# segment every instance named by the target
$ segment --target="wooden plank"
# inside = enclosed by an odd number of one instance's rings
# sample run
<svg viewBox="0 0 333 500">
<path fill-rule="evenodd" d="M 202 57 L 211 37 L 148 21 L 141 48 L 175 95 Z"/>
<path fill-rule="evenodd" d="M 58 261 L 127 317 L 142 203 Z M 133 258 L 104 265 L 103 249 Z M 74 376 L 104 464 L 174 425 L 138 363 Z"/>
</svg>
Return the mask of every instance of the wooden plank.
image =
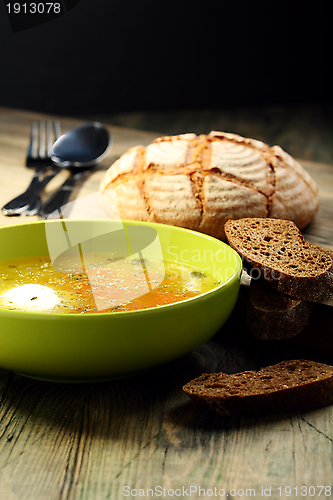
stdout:
<svg viewBox="0 0 333 500">
<path fill-rule="evenodd" d="M 125 498 L 129 489 L 136 489 L 127 498 L 167 498 L 172 496 L 199 498 L 218 497 L 215 491 L 223 498 L 265 497 L 269 494 L 272 499 L 286 498 L 284 487 L 298 488 L 298 494 L 293 490 L 289 498 L 324 498 L 330 496 L 317 486 L 332 487 L 333 441 L 332 425 L 333 407 L 296 414 L 254 418 L 230 419 L 202 412 L 192 404 L 182 390 L 182 385 L 202 373 L 223 370 L 230 373 L 296 357 L 306 357 L 333 363 L 328 353 L 318 352 L 286 342 L 261 342 L 253 339 L 242 330 L 242 306 L 238 304 L 240 308 L 211 341 L 178 360 L 138 376 L 122 380 L 93 384 L 58 384 L 31 380 L 0 369 L 0 497 L 9 500 L 104 500 Z M 2 171 L 0 194 L 1 204 L 25 188 L 31 177 L 31 172 L 23 166 L 31 121 L 44 116 L 34 113 L 0 109 L 0 167 Z M 332 247 L 332 166 L 302 161 L 320 187 L 321 206 L 316 218 L 305 231 L 306 237 L 312 241 Z M 80 196 L 96 192 L 102 175 L 115 158 L 135 144 L 147 144 L 156 136 L 152 134 L 109 125 L 115 143 L 109 155 L 76 194 Z M 33 218 L 2 218 L 0 224 L 30 222 Z M 79 121 L 60 117 L 65 129 L 77 125 Z"/>
</svg>

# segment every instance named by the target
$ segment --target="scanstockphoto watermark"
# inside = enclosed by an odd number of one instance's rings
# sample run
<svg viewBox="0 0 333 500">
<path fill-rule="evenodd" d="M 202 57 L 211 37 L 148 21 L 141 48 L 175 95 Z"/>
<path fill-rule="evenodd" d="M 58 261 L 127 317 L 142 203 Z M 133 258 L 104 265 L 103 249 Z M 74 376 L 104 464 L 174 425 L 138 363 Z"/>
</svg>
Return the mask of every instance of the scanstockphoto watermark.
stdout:
<svg viewBox="0 0 333 500">
<path fill-rule="evenodd" d="M 262 278 L 266 280 L 280 280 L 282 276 L 282 272 L 274 270 L 275 269 L 266 268 L 260 269 L 257 267 L 249 267 L 245 265 L 244 268 L 246 272 L 252 280 L 258 280 Z"/>
<path fill-rule="evenodd" d="M 262 268 L 252 265 L 241 255 L 239 255 L 242 261 L 244 270 L 245 270 L 252 280 L 258 280 L 262 278 L 266 280 L 280 280 L 283 274 L 281 271 L 278 271 L 270 267 L 263 266 Z"/>
<path fill-rule="evenodd" d="M 302 497 L 323 498 L 332 497 L 332 486 L 318 485 L 305 485 L 292 487 L 288 485 L 275 487 L 271 486 L 263 486 L 255 488 L 234 488 L 226 489 L 217 487 L 205 488 L 195 485 L 187 487 L 183 486 L 176 488 L 169 488 L 160 486 L 156 486 L 152 488 L 132 488 L 129 486 L 124 486 L 122 492 L 122 496 L 133 498 L 139 497 L 154 498 L 187 498 L 191 497 L 196 498 L 213 498 L 228 499 L 233 498 L 237 499 L 242 498 L 271 498 L 295 498 Z"/>
<path fill-rule="evenodd" d="M 227 247 L 223 248 L 219 248 L 216 252 L 209 248 L 200 249 L 198 248 L 189 248 L 179 247 L 175 245 L 171 245 L 166 248 L 165 257 L 167 261 L 198 268 L 203 275 L 213 276 L 221 282 L 224 282 L 230 278 L 235 272 L 235 264 L 236 260 Z M 185 266 L 183 269 L 179 268 L 180 276 L 184 278 L 184 277 L 188 271 Z M 170 269 L 169 265 L 168 272 Z"/>
<path fill-rule="evenodd" d="M 213 265 L 213 275 L 223 280 L 224 276 L 220 276 L 222 272 L 226 277 L 230 271 L 233 270 L 234 266 L 230 259 L 230 254 L 225 250 L 221 248 L 215 252 L 211 249 L 192 249 L 192 250 L 181 248 L 180 250 L 175 244 L 168 247 L 167 252 L 168 260 L 196 265 L 196 262 L 203 272 L 211 272 L 212 267 Z M 251 279 L 256 280 L 262 278 L 266 280 L 278 280 L 282 278 L 282 273 L 273 269 L 265 267 L 261 268 L 261 269 L 255 266 L 249 266 L 243 256 L 240 257 L 243 263 L 243 267 Z M 206 264 L 210 264 L 207 268 L 203 267 Z M 228 266 L 228 261 L 230 261 L 230 269 Z"/>
<path fill-rule="evenodd" d="M 124 486 L 122 492 L 123 496 L 131 498 L 137 497 L 156 498 L 170 498 L 174 497 L 183 498 L 192 497 L 199 498 L 239 498 L 241 497 L 248 498 L 257 496 L 255 488 L 242 488 L 226 490 L 222 488 L 215 487 L 209 488 L 203 488 L 200 486 L 193 485 L 186 487 L 184 486 L 176 488 L 169 488 L 160 486 L 156 486 L 152 488 L 132 488 L 129 486 Z"/>
</svg>

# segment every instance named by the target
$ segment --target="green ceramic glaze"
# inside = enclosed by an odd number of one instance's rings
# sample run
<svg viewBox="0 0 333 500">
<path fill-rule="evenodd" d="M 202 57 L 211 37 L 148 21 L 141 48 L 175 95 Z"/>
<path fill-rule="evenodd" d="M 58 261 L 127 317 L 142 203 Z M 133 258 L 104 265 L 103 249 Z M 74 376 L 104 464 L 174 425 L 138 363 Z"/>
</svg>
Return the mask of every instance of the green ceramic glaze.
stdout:
<svg viewBox="0 0 333 500">
<path fill-rule="evenodd" d="M 242 263 L 237 253 L 221 241 L 200 233 L 167 225 L 130 221 L 94 220 L 52 220 L 0 227 L 0 261 L 50 253 L 55 258 L 71 246 L 79 246 L 84 249 L 119 250 L 130 245 L 130 253 L 141 252 L 141 256 L 151 256 L 160 248 L 165 259 L 193 265 L 217 277 L 222 282 L 219 287 L 202 295 L 179 303 L 138 311 L 76 315 L 0 310 L 0 367 L 31 377 L 45 380 L 67 382 L 81 382 L 107 380 L 128 376 L 170 361 L 182 356 L 209 340 L 227 320 L 237 300 Z"/>
</svg>

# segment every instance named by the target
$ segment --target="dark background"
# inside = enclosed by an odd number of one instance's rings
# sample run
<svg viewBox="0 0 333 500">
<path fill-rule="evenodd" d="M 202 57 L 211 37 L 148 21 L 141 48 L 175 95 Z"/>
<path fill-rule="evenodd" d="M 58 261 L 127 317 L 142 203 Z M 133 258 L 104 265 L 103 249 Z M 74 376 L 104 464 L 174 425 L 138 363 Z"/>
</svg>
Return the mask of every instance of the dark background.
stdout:
<svg viewBox="0 0 333 500">
<path fill-rule="evenodd" d="M 239 2 L 230 4 L 221 0 L 208 2 L 194 1 L 160 2 L 156 0 L 80 0 L 75 7 L 60 18 L 30 29 L 12 33 L 4 2 L 0 4 L 0 105 L 59 114 L 73 115 L 145 110 L 224 108 L 232 106 L 301 103 L 317 103 L 330 105 L 332 84 L 331 67 L 330 12 L 309 4 L 301 10 L 294 7 L 280 7 L 280 3 Z"/>
</svg>

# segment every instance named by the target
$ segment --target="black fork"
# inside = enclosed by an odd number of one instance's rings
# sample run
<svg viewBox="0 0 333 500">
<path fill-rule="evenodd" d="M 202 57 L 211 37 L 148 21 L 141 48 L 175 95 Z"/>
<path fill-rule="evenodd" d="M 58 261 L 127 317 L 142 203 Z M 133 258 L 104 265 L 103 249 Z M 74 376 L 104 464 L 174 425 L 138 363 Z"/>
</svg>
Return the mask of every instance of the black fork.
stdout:
<svg viewBox="0 0 333 500">
<path fill-rule="evenodd" d="M 49 181 L 58 173 L 60 169 L 56 168 L 51 159 L 52 149 L 53 144 L 61 135 L 61 129 L 59 121 L 40 121 L 42 122 L 32 122 L 30 143 L 26 160 L 26 166 L 29 168 L 34 168 L 35 172 L 31 182 L 26 191 L 6 204 L 2 208 L 2 213 L 7 216 L 20 215 L 36 215 L 41 206 L 41 202 L 39 194 Z M 55 168 L 52 173 L 42 178 L 42 173 L 51 167 Z"/>
</svg>

